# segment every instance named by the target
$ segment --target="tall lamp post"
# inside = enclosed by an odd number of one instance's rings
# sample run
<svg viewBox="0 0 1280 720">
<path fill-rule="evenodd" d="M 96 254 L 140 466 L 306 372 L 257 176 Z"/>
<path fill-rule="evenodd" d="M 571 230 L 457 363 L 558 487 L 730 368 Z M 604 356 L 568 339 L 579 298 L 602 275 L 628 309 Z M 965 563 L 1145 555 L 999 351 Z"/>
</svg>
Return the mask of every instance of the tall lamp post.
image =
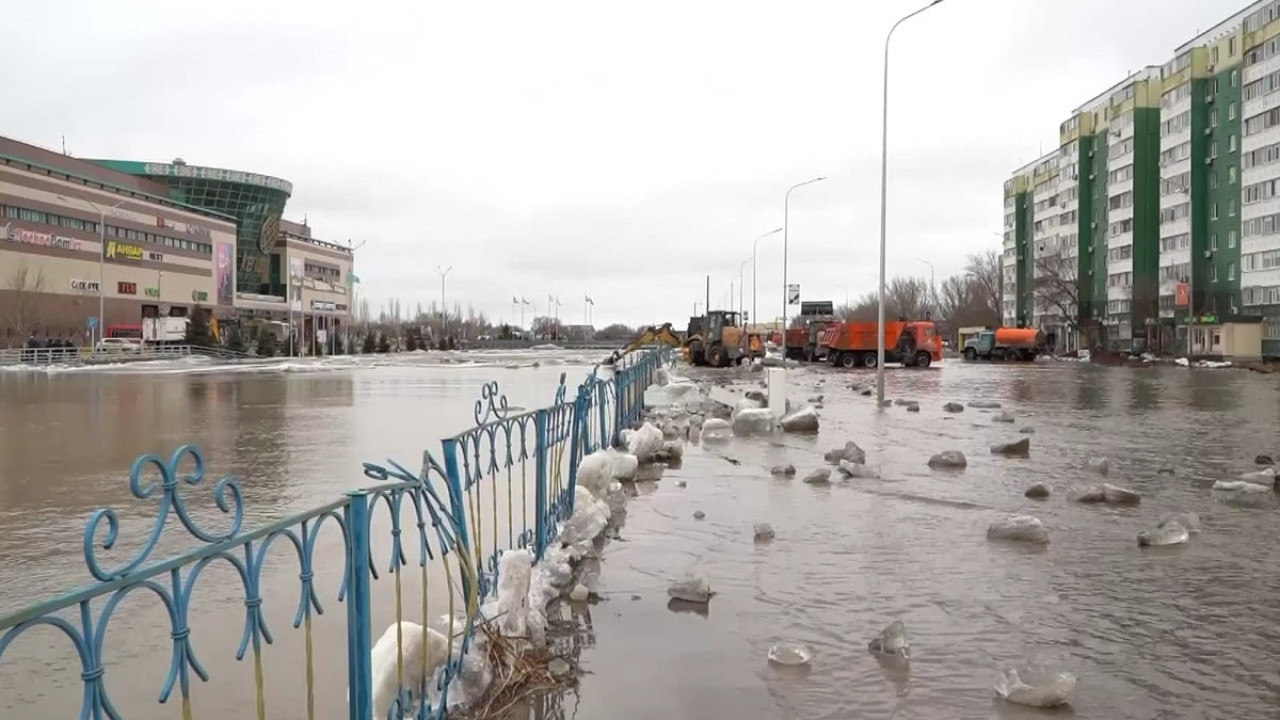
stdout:
<svg viewBox="0 0 1280 720">
<path fill-rule="evenodd" d="M 743 276 L 746 264 L 753 262 L 753 258 L 746 258 L 740 265 L 738 286 L 739 296 L 739 314 L 743 313 L 745 309 L 744 300 L 744 287 Z M 743 326 L 745 329 L 745 319 L 743 322 Z"/>
<path fill-rule="evenodd" d="M 783 228 L 784 238 L 783 283 L 782 313 L 781 318 L 782 327 L 781 331 L 785 334 L 786 328 L 788 301 L 788 287 L 787 280 L 789 209 L 789 196 L 795 190 L 803 186 L 826 180 L 825 176 L 795 184 L 788 189 L 784 198 L 784 224 Z"/>
<path fill-rule="evenodd" d="M 878 287 L 878 328 L 876 382 L 878 403 L 883 406 L 884 397 L 885 323 L 886 249 L 887 225 L 887 158 L 888 122 L 889 58 L 890 42 L 894 32 L 902 23 L 942 2 L 944 0 L 933 0 L 929 4 L 912 12 L 896 21 L 886 35 L 884 52 L 882 116 L 882 140 L 880 234 L 879 278 Z"/>
<path fill-rule="evenodd" d="M 935 272 L 933 264 L 929 261 L 922 258 L 915 258 L 916 261 L 927 265 L 930 269 L 930 307 L 931 311 L 936 311 L 937 307 L 937 297 L 935 279 Z"/>
<path fill-rule="evenodd" d="M 99 286 L 98 290 L 99 306 L 97 321 L 98 337 L 98 343 L 104 338 L 105 326 L 105 266 L 106 244 L 105 219 L 106 211 L 118 208 L 127 201 L 122 200 L 107 208 L 105 210 L 93 202 L 83 198 L 77 198 L 73 200 L 61 195 L 57 195 L 58 198 L 68 202 L 74 202 L 78 200 L 92 207 L 99 215 L 99 237 L 100 241 L 99 264 Z M 97 345 L 91 333 L 90 340 L 96 352 Z"/>
<path fill-rule="evenodd" d="M 452 266 L 443 269 L 438 265 L 435 270 L 441 276 L 441 294 L 442 336 L 438 342 L 444 343 L 447 336 L 447 310 L 445 288 L 445 283 L 448 273 L 452 270 Z"/>
<path fill-rule="evenodd" d="M 758 319 L 756 302 L 757 296 L 757 255 L 759 241 L 765 238 L 783 231 L 783 228 L 779 227 L 757 237 L 753 243 L 753 254 L 752 258 L 753 276 L 753 308 L 751 316 Z"/>
</svg>

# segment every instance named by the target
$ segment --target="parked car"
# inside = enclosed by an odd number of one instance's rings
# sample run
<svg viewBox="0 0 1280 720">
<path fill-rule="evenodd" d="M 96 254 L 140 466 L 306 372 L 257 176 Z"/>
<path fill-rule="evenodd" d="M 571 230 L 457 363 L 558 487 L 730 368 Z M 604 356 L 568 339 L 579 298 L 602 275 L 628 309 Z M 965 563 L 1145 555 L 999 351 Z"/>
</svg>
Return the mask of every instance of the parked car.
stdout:
<svg viewBox="0 0 1280 720">
<path fill-rule="evenodd" d="M 101 353 L 137 353 L 142 351 L 142 341 L 136 338 L 108 337 L 98 342 L 96 348 L 96 352 Z"/>
</svg>

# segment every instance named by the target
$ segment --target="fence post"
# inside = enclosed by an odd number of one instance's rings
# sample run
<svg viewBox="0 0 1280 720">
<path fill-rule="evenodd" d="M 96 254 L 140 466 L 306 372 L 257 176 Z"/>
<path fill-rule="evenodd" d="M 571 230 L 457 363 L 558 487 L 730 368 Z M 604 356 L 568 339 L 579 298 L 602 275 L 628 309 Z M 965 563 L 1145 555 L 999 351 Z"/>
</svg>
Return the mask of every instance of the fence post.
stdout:
<svg viewBox="0 0 1280 720">
<path fill-rule="evenodd" d="M 581 457 L 584 455 L 582 445 L 586 436 L 585 430 L 588 420 L 585 413 L 588 405 L 586 393 L 581 387 L 574 402 L 574 413 L 571 437 L 569 479 L 566 503 L 569 517 L 571 516 L 574 508 L 577 472 Z"/>
<path fill-rule="evenodd" d="M 604 382 L 597 380 L 595 390 L 597 394 L 596 411 L 599 417 L 600 432 L 599 437 L 602 450 L 613 445 L 612 438 L 608 430 L 607 399 L 607 386 Z"/>
<path fill-rule="evenodd" d="M 344 517 L 350 539 L 348 563 L 351 570 L 347 595 L 348 704 L 350 720 L 372 720 L 372 706 L 371 629 L 369 509 L 368 497 L 365 491 L 354 491 L 347 494 L 348 502 L 344 509 Z"/>
<path fill-rule="evenodd" d="M 536 469 L 535 484 L 536 488 L 535 509 L 535 558 L 540 560 L 543 556 L 546 543 L 546 517 L 548 504 L 547 491 L 548 467 L 547 469 L 548 412 L 545 408 L 537 411 L 535 418 L 536 448 Z"/>
<path fill-rule="evenodd" d="M 461 477 L 457 457 L 457 438 L 449 438 L 441 441 L 445 461 L 446 481 L 449 485 L 450 505 L 449 512 L 456 524 L 458 541 L 463 557 L 472 558 L 471 540 L 464 498 L 465 484 Z M 464 572 L 462 578 L 464 602 L 470 603 L 474 590 L 467 576 Z"/>
</svg>

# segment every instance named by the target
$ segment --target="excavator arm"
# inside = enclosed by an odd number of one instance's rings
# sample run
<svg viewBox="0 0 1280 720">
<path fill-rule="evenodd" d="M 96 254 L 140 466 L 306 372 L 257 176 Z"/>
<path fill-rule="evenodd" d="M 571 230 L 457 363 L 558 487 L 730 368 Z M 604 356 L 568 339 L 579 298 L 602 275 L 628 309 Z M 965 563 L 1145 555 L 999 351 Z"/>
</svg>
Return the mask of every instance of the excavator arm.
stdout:
<svg viewBox="0 0 1280 720">
<path fill-rule="evenodd" d="M 680 347 L 682 342 L 678 335 L 672 330 L 670 322 L 657 327 L 651 326 L 644 329 L 632 340 L 622 347 L 612 353 L 609 360 L 610 365 L 624 356 L 641 348 L 652 345 L 662 344 L 674 347 Z"/>
</svg>

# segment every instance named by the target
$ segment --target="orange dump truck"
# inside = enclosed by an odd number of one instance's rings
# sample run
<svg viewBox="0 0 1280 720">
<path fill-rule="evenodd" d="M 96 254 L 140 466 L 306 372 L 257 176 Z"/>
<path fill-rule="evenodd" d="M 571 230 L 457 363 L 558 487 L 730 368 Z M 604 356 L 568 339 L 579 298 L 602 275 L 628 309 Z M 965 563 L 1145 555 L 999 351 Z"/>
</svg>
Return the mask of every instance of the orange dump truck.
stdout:
<svg viewBox="0 0 1280 720">
<path fill-rule="evenodd" d="M 979 359 L 989 360 L 996 359 L 1032 360 L 1038 355 L 1046 351 L 1045 337 L 1039 329 L 1031 328 L 999 327 L 992 330 L 985 330 L 970 338 L 965 344 L 963 352 L 965 359 L 971 361 Z"/>
<path fill-rule="evenodd" d="M 885 363 L 901 363 L 910 367 L 928 368 L 934 361 L 942 360 L 942 343 L 933 323 L 929 321 L 898 321 L 885 323 Z M 835 365 L 848 368 L 857 367 L 876 368 L 878 361 L 878 324 L 874 322 L 864 323 L 836 323 L 827 327 L 822 335 L 821 344 L 829 360 Z"/>
</svg>

